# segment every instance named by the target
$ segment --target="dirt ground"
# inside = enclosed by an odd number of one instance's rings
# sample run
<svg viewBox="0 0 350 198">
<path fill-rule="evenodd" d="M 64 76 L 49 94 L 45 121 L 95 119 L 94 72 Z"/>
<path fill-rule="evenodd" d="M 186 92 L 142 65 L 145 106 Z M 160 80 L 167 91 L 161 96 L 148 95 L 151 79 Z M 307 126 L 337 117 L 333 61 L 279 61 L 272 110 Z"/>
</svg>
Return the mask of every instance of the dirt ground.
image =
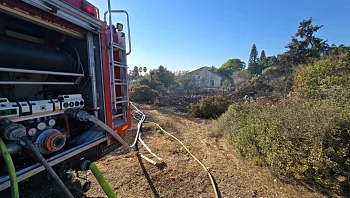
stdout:
<svg viewBox="0 0 350 198">
<path fill-rule="evenodd" d="M 269 168 L 264 168 L 253 165 L 237 156 L 225 138 L 213 132 L 210 128 L 211 121 L 194 119 L 181 115 L 177 115 L 168 111 L 147 105 L 138 105 L 143 112 L 148 116 L 147 120 L 159 123 L 164 129 L 173 134 L 183 141 L 192 152 L 196 156 L 210 169 L 218 185 L 222 197 L 326 197 L 311 188 L 304 185 L 288 183 L 282 180 L 270 172 Z M 157 155 L 164 159 L 167 166 L 162 170 L 145 161 L 140 159 L 133 153 L 123 154 L 118 150 L 96 163 L 107 180 L 120 198 L 129 197 L 214 197 L 213 189 L 205 171 L 195 162 L 177 142 L 167 136 L 150 123 L 145 123 L 143 133 L 144 141 Z M 80 175 L 85 176 L 93 183 L 91 190 L 84 194 L 80 189 L 82 180 L 73 179 L 68 185 L 76 197 L 89 197 L 94 198 L 106 196 L 91 173 L 85 172 Z M 52 197 L 27 188 L 22 188 L 21 197 Z M 48 185 L 48 187 L 39 187 L 45 192 L 60 191 L 56 185 Z M 140 146 L 141 153 L 152 159 L 150 155 Z M 129 134 L 130 140 L 135 133 L 133 129 Z M 54 197 L 61 197 L 59 193 Z"/>
<path fill-rule="evenodd" d="M 157 122 L 166 130 L 176 136 L 184 142 L 192 152 L 196 156 L 210 169 L 218 185 L 222 197 L 322 197 L 324 196 L 304 186 L 285 183 L 271 173 L 268 168 L 263 168 L 252 165 L 237 156 L 225 138 L 210 131 L 210 120 L 202 120 L 192 119 L 182 115 L 176 115 L 168 111 L 146 105 L 140 105 L 140 109 L 148 116 L 148 120 Z M 212 186 L 205 172 L 186 152 L 178 143 L 164 134 L 153 125 L 149 123 L 144 125 L 144 139 L 150 148 L 166 162 L 167 167 L 161 170 L 147 162 L 143 160 L 138 159 L 135 154 L 118 155 L 118 152 L 98 162 L 98 166 L 117 193 L 119 197 L 208 197 L 214 197 Z M 93 181 L 94 185 L 90 191 L 85 194 L 89 197 L 104 197 L 105 195 L 100 189 L 92 175 L 87 176 Z M 151 158 L 151 157 L 141 146 L 141 153 Z"/>
</svg>

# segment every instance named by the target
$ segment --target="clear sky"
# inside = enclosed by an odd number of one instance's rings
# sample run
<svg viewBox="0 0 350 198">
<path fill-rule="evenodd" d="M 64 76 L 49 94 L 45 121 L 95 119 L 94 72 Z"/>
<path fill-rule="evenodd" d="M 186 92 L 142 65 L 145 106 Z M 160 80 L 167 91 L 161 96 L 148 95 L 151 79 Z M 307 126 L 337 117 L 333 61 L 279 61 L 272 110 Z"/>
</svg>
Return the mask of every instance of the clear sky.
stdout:
<svg viewBox="0 0 350 198">
<path fill-rule="evenodd" d="M 130 16 L 132 47 L 132 52 L 128 60 L 128 66 L 145 66 L 151 69 L 162 65 L 171 70 L 192 70 L 204 66 L 212 66 L 220 67 L 228 58 L 239 58 L 247 63 L 251 47 L 255 43 L 259 51 L 264 50 L 268 56 L 285 52 L 284 46 L 291 40 L 291 36 L 296 32 L 299 22 L 312 16 L 315 24 L 324 25 L 317 35 L 323 38 L 328 39 L 330 43 L 350 45 L 350 0 L 345 0 L 112 0 L 112 9 L 122 9 L 127 10 Z M 107 0 L 88 0 L 99 8 L 101 13 L 107 10 Z M 114 23 L 121 22 L 125 24 L 124 17 L 113 15 Z"/>
</svg>

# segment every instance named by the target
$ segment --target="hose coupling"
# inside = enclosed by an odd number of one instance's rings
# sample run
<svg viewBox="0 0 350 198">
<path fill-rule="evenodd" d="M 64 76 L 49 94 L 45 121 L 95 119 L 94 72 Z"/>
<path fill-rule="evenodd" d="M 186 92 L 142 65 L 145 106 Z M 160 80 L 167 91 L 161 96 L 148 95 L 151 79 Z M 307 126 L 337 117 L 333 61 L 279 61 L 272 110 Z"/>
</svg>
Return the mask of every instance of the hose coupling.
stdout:
<svg viewBox="0 0 350 198">
<path fill-rule="evenodd" d="M 65 112 L 69 117 L 74 118 L 80 121 L 89 121 L 89 119 L 91 115 L 87 112 L 83 110 L 75 109 L 69 109 Z"/>
<path fill-rule="evenodd" d="M 26 135 L 26 130 L 24 126 L 18 123 L 13 122 L 7 118 L 2 118 L 4 119 L 0 119 L 0 135 L 3 137 L 8 140 L 18 140 L 22 137 Z"/>
</svg>

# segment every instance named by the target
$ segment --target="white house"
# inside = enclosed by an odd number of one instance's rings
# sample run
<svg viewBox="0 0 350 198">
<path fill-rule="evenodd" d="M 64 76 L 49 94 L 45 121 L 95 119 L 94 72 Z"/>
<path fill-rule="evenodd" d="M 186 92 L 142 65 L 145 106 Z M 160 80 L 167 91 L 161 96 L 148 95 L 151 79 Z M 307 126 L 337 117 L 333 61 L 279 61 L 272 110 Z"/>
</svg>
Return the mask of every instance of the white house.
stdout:
<svg viewBox="0 0 350 198">
<path fill-rule="evenodd" d="M 200 68 L 189 73 L 193 74 L 192 75 L 197 81 L 197 83 L 200 87 L 205 88 L 220 88 L 222 83 L 223 77 L 215 72 L 214 71 L 213 72 L 211 67 L 204 67 Z"/>
</svg>

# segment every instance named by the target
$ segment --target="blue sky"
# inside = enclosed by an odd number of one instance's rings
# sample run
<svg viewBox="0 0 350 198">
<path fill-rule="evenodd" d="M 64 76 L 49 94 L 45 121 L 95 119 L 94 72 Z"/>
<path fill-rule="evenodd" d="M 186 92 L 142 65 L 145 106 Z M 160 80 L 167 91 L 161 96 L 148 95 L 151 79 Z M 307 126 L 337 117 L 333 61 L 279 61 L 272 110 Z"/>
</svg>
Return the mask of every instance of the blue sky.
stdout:
<svg viewBox="0 0 350 198">
<path fill-rule="evenodd" d="M 162 65 L 171 70 L 192 70 L 204 66 L 212 66 L 220 67 L 228 58 L 239 58 L 247 63 L 252 44 L 256 44 L 259 52 L 264 49 L 267 55 L 274 55 L 285 52 L 284 46 L 291 40 L 291 36 L 296 32 L 299 22 L 312 16 L 315 24 L 321 24 L 325 26 L 319 31 L 318 36 L 328 39 L 330 43 L 350 45 L 350 0 L 344 0 L 214 0 L 112 0 L 112 8 L 127 10 L 130 16 L 132 47 L 132 52 L 128 59 L 128 66 L 145 66 L 151 69 Z M 99 8 L 102 14 L 107 9 L 107 0 L 88 0 Z M 125 24 L 123 16 L 113 15 L 114 23 L 121 22 Z"/>
</svg>

